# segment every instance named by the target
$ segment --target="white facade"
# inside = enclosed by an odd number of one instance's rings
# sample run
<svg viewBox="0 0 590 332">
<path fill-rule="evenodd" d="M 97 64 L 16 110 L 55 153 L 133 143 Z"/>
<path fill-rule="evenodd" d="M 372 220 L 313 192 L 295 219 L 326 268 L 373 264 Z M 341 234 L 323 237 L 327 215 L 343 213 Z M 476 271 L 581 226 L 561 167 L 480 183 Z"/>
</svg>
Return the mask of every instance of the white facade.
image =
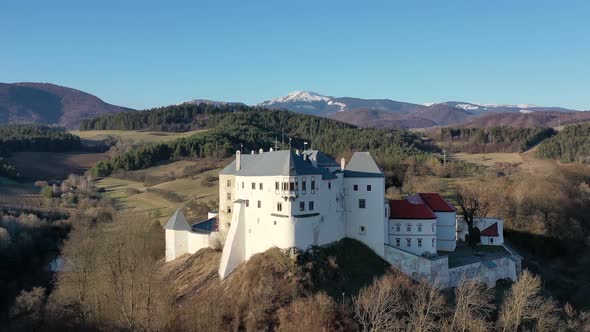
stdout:
<svg viewBox="0 0 590 332">
<path fill-rule="evenodd" d="M 496 218 L 474 218 L 474 227 L 476 227 L 480 230 L 481 236 L 480 235 L 481 244 L 486 245 L 493 245 L 500 246 L 504 244 L 503 229 L 503 220 Z M 467 223 L 461 218 L 457 218 L 457 239 L 462 241 L 467 242 L 468 228 Z"/>
<path fill-rule="evenodd" d="M 456 250 L 456 212 L 444 212 L 434 211 L 434 213 L 437 217 L 437 246 L 438 250 L 442 251 L 446 251 L 450 252 Z"/>
<path fill-rule="evenodd" d="M 387 242 L 389 245 L 397 248 L 417 255 L 430 254 L 436 254 L 437 250 L 437 236 L 436 227 L 437 219 L 389 219 L 389 233 Z"/>
</svg>

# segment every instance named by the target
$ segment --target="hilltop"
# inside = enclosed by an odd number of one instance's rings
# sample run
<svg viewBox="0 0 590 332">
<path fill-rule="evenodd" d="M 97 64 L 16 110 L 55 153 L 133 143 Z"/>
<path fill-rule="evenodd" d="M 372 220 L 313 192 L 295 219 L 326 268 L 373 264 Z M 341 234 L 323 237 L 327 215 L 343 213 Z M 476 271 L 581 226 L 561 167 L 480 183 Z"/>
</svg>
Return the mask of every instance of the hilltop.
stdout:
<svg viewBox="0 0 590 332">
<path fill-rule="evenodd" d="M 24 123 L 38 123 L 58 125 L 70 128 L 76 128 L 82 120 L 95 117 L 102 114 L 113 113 L 132 110 L 131 109 L 114 105 L 107 103 L 95 96 L 85 92 L 71 88 L 47 83 L 40 83 L 25 82 L 21 83 L 0 83 L 0 124 L 17 122 Z"/>
</svg>

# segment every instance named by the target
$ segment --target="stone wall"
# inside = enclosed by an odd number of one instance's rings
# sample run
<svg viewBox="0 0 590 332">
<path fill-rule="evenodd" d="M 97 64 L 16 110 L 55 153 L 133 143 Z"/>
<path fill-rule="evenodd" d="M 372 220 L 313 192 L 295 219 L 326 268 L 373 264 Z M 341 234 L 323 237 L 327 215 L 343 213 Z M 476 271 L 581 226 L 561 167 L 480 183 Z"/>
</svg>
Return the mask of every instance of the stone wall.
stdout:
<svg viewBox="0 0 590 332">
<path fill-rule="evenodd" d="M 385 260 L 396 267 L 416 281 L 425 280 L 441 289 L 455 287 L 465 278 L 475 278 L 489 287 L 495 286 L 497 280 L 504 279 L 509 279 L 515 282 L 521 270 L 521 257 L 510 251 L 510 256 L 484 261 L 459 266 L 449 269 L 448 260 L 447 256 L 441 256 L 433 258 L 422 257 L 386 244 L 385 247 Z"/>
</svg>

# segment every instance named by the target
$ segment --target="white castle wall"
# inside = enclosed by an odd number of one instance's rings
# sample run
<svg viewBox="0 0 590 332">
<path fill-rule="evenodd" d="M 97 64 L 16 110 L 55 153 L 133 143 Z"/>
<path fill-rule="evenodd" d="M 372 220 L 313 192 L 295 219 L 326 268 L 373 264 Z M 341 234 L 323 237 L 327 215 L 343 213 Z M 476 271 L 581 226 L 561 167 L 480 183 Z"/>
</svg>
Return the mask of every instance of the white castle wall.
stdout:
<svg viewBox="0 0 590 332">
<path fill-rule="evenodd" d="M 387 243 L 390 245 L 412 253 L 417 255 L 421 255 L 426 252 L 433 253 L 433 254 L 437 252 L 437 244 L 436 240 L 437 230 L 436 225 L 438 220 L 434 219 L 413 220 L 405 219 L 390 219 L 388 223 L 388 239 Z M 421 247 L 419 244 L 419 239 L 421 239 Z M 397 244 L 399 238 L 399 248 Z M 408 244 L 408 239 L 410 240 L 409 245 Z M 407 229 L 409 225 L 410 230 Z"/>
<path fill-rule="evenodd" d="M 346 229 L 346 236 L 360 241 L 366 244 L 377 254 L 382 257 L 384 256 L 384 245 L 387 241 L 387 234 L 384 230 L 387 216 L 384 204 L 384 178 L 372 178 L 365 177 L 361 178 L 344 178 L 345 209 Z M 359 208 L 359 199 L 364 199 L 366 204 L 365 208 Z M 358 190 L 354 191 L 354 185 L 358 185 Z M 366 190 L 369 184 L 371 187 L 371 191 Z"/>
<path fill-rule="evenodd" d="M 437 217 L 437 249 L 441 251 L 446 251 L 450 252 L 456 250 L 456 212 L 434 212 Z"/>
<path fill-rule="evenodd" d="M 501 279 L 509 279 L 515 282 L 521 270 L 521 260 L 518 255 L 512 254 L 510 256 L 483 262 L 478 262 L 451 268 L 448 265 L 448 258 L 444 256 L 428 259 L 386 244 L 385 249 L 385 260 L 396 267 L 416 281 L 425 280 L 437 287 L 441 289 L 455 287 L 464 279 L 476 279 L 490 287 L 495 286 L 496 282 Z"/>
<path fill-rule="evenodd" d="M 246 260 L 246 249 L 245 226 L 245 215 L 244 211 L 245 203 L 242 201 L 236 201 L 233 206 L 232 220 L 228 232 L 225 245 L 224 245 L 219 267 L 218 272 L 219 275 L 222 279 L 228 276 L 238 265 Z"/>
</svg>

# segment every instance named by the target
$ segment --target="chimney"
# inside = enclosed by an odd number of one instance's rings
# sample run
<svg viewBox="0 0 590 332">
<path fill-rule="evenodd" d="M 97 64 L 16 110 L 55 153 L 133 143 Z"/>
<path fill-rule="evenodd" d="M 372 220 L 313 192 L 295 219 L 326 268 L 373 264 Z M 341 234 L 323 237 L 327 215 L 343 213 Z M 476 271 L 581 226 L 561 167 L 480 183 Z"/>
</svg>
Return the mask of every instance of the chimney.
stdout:
<svg viewBox="0 0 590 332">
<path fill-rule="evenodd" d="M 273 152 L 275 150 L 271 147 L 269 150 L 269 152 Z"/>
<path fill-rule="evenodd" d="M 259 154 L 262 154 L 264 152 L 262 148 L 259 149 Z"/>
<path fill-rule="evenodd" d="M 303 160 L 306 161 L 307 161 L 308 157 L 306 153 L 303 153 Z"/>
<path fill-rule="evenodd" d="M 296 149 L 296 152 L 295 152 L 298 157 L 300 154 L 300 153 L 299 149 Z"/>
<path fill-rule="evenodd" d="M 238 149 L 236 152 L 236 172 L 240 170 L 241 168 L 241 153 Z"/>
<path fill-rule="evenodd" d="M 341 170 L 344 171 L 345 167 L 345 159 L 343 156 L 341 159 Z"/>
<path fill-rule="evenodd" d="M 251 150 L 251 155 L 254 155 L 255 154 L 255 150 Z"/>
</svg>

